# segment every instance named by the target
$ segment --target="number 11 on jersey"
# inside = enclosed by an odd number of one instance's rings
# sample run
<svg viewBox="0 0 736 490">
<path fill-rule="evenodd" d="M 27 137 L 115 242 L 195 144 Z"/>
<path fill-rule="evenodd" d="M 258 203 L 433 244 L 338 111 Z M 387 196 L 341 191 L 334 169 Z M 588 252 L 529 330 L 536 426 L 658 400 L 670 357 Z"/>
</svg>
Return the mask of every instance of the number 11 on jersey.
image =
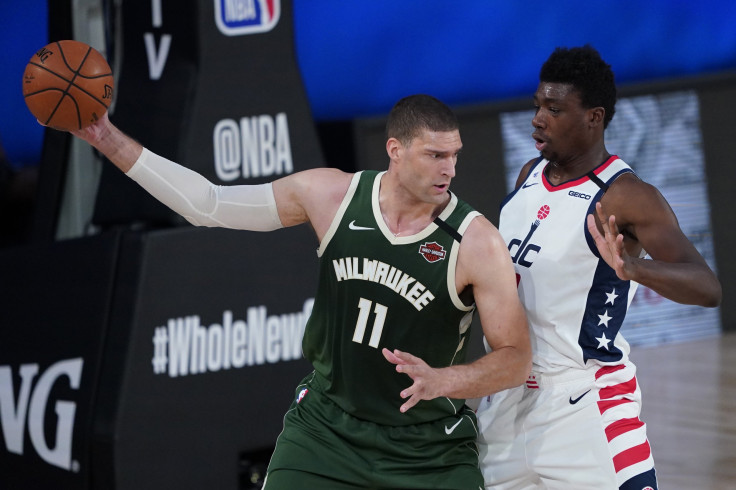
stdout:
<svg viewBox="0 0 736 490">
<path fill-rule="evenodd" d="M 356 326 L 352 340 L 357 343 L 363 343 L 366 328 L 371 312 L 371 308 L 374 302 L 361 298 L 358 306 L 360 311 L 357 319 Z M 387 312 L 387 307 L 376 302 L 374 310 L 375 316 L 368 345 L 377 349 L 379 344 Z"/>
</svg>

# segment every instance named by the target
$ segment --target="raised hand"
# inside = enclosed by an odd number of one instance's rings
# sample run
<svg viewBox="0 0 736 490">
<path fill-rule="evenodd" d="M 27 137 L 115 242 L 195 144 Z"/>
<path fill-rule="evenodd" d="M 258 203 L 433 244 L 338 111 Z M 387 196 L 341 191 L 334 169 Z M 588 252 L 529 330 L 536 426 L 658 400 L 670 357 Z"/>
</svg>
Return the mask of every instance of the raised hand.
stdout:
<svg viewBox="0 0 736 490">
<path fill-rule="evenodd" d="M 421 359 L 411 354 L 394 349 L 393 351 L 383 348 L 382 353 L 387 360 L 396 366 L 396 371 L 407 374 L 414 382 L 411 386 L 401 391 L 400 395 L 402 399 L 409 399 L 399 408 L 402 413 L 407 411 L 414 406 L 421 400 L 430 400 L 441 396 L 441 385 L 442 377 L 439 370 L 433 368 L 428 365 Z"/>
<path fill-rule="evenodd" d="M 602 209 L 601 202 L 596 202 L 596 211 L 597 219 L 592 213 L 586 217 L 588 230 L 595 242 L 601 256 L 604 260 L 616 273 L 619 278 L 623 280 L 632 279 L 627 269 L 631 261 L 631 257 L 627 252 L 624 246 L 624 236 L 619 231 L 614 215 L 606 216 Z M 596 221 L 600 222 L 603 234 L 600 232 Z"/>
</svg>

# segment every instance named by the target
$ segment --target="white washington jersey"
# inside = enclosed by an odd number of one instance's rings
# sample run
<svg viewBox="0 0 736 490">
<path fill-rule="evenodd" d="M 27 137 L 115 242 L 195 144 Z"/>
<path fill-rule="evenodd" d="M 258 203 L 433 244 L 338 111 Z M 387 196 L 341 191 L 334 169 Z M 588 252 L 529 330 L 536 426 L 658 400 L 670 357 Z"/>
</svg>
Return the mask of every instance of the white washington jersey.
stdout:
<svg viewBox="0 0 736 490">
<path fill-rule="evenodd" d="M 508 247 L 517 275 L 519 294 L 528 318 L 533 352 L 533 372 L 555 374 L 567 369 L 624 363 L 628 360 L 629 346 L 619 331 L 637 286 L 635 282 L 619 280 L 612 268 L 601 259 L 586 224 L 586 216 L 595 212 L 595 203 L 599 201 L 610 183 L 623 173 L 632 171 L 630 167 L 616 156 L 612 157 L 583 177 L 557 185 L 549 183 L 544 171 L 549 162 L 541 158 L 534 163 L 522 185 L 506 197 L 501 208 L 499 229 Z"/>
</svg>

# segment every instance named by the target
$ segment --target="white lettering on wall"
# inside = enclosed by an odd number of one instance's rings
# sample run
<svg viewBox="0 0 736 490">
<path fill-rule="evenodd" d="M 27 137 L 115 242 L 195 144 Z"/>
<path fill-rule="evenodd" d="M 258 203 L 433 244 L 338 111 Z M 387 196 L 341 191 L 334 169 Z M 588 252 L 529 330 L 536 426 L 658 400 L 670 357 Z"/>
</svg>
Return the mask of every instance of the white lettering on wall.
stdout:
<svg viewBox="0 0 736 490">
<path fill-rule="evenodd" d="M 79 390 L 83 364 L 82 357 L 57 362 L 43 372 L 33 387 L 33 381 L 39 371 L 39 365 L 34 363 L 21 365 L 19 370 L 20 386 L 16 400 L 11 366 L 0 366 L 0 424 L 6 448 L 9 452 L 20 455 L 24 454 L 25 427 L 27 427 L 32 445 L 39 457 L 46 462 L 65 470 L 78 471 L 78 462 L 72 460 L 72 438 L 75 422 L 76 402 L 67 400 L 56 400 L 54 406 L 56 429 L 53 444 L 49 444 L 45 431 L 47 406 L 51 401 L 51 389 L 63 378 L 67 378 L 71 389 Z"/>
<path fill-rule="evenodd" d="M 226 182 L 241 178 L 271 177 L 293 173 L 293 164 L 287 115 L 279 112 L 275 116 L 265 115 L 241 118 L 239 122 L 232 119 L 223 119 L 216 124 L 213 131 L 213 139 L 215 170 L 218 178 Z"/>
<path fill-rule="evenodd" d="M 193 315 L 169 319 L 166 325 L 155 327 L 153 338 L 154 354 L 152 360 L 153 374 L 167 374 L 171 377 L 192 375 L 300 359 L 302 355 L 301 344 L 305 327 L 313 306 L 314 299 L 307 299 L 301 311 L 279 315 L 268 315 L 266 306 L 248 307 L 245 320 L 233 318 L 232 311 L 224 311 L 221 323 L 202 325 L 199 315 Z"/>
</svg>

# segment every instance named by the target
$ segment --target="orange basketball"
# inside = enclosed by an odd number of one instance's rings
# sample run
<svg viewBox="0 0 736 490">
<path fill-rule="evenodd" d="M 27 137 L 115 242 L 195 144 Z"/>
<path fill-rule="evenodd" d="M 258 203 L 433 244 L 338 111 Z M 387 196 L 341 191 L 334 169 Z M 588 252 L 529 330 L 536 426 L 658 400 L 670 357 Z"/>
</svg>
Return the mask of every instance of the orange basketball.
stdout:
<svg viewBox="0 0 736 490">
<path fill-rule="evenodd" d="M 84 43 L 72 40 L 63 40 L 48 44 L 35 53 L 27 65 L 23 77 L 23 93 L 30 112 L 42 123 L 54 128 L 64 130 L 74 130 L 81 129 L 93 123 L 105 114 L 112 100 L 114 83 L 111 69 L 104 57 L 95 49 Z"/>
</svg>

